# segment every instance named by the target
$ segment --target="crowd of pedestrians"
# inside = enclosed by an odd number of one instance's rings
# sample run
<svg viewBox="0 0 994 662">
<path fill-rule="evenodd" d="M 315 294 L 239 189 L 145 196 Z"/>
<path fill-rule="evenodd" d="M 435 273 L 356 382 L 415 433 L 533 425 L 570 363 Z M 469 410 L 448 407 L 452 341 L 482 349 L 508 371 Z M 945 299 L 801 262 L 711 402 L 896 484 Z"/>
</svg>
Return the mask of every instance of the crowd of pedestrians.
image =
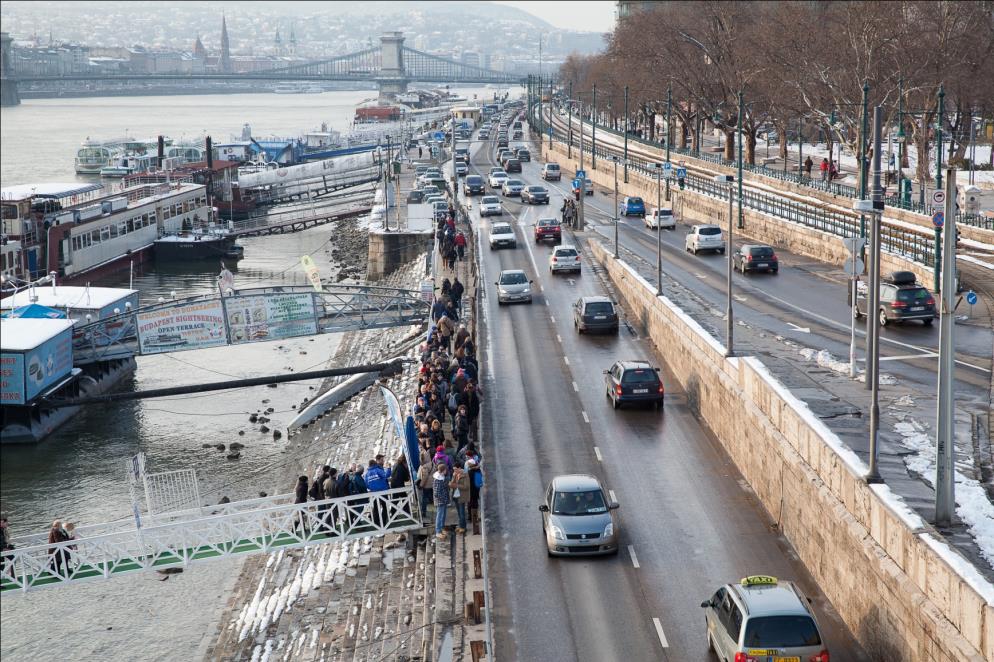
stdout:
<svg viewBox="0 0 994 662">
<path fill-rule="evenodd" d="M 436 246 L 445 267 L 450 271 L 454 270 L 456 261 L 465 261 L 467 236 L 456 227 L 456 213 L 451 201 L 446 215 L 439 217 L 436 229 Z"/>
</svg>

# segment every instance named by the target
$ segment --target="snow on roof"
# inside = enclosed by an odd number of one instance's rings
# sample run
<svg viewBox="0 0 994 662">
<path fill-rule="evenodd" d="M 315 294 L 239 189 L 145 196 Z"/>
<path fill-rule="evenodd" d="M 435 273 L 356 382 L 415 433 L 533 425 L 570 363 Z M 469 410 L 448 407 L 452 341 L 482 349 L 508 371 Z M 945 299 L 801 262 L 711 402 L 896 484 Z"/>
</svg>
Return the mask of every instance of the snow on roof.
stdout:
<svg viewBox="0 0 994 662">
<path fill-rule="evenodd" d="M 0 348 L 5 351 L 29 351 L 39 346 L 73 326 L 74 321 L 67 319 L 44 319 L 2 318 L 0 323 Z"/>
<path fill-rule="evenodd" d="M 56 288 L 44 287 L 35 288 L 34 293 L 37 297 L 37 301 L 30 301 L 29 294 L 24 292 L 0 300 L 0 309 L 11 309 L 32 303 L 53 308 L 88 309 L 99 309 L 122 300 L 138 292 L 137 290 L 124 288 L 89 287 L 77 286 L 57 286 Z"/>
<path fill-rule="evenodd" d="M 23 200 L 35 197 L 52 198 L 63 198 L 93 191 L 103 188 L 103 184 L 71 182 L 73 183 L 52 183 L 24 184 L 0 188 L 0 197 L 4 200 Z"/>
</svg>

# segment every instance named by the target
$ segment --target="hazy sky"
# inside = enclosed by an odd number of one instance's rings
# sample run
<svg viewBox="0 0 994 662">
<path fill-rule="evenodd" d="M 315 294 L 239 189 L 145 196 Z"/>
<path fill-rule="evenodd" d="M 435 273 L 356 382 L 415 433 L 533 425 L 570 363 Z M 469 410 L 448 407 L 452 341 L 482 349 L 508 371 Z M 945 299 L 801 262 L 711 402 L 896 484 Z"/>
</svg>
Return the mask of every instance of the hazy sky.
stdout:
<svg viewBox="0 0 994 662">
<path fill-rule="evenodd" d="M 495 4 L 509 5 L 530 13 L 548 22 L 557 28 L 602 32 L 610 32 L 614 29 L 616 3 L 609 0 L 564 0 L 550 1 L 540 0 L 512 1 L 494 0 Z"/>
</svg>

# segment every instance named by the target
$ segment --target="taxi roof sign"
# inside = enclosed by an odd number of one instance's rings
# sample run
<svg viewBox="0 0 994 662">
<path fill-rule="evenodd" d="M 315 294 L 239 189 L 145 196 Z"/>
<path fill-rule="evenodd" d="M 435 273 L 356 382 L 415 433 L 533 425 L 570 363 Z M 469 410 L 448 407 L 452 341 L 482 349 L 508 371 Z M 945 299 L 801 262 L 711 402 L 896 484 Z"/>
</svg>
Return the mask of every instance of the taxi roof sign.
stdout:
<svg viewBox="0 0 994 662">
<path fill-rule="evenodd" d="M 761 586 L 774 586 L 778 584 L 777 578 L 772 576 L 758 575 L 744 577 L 740 582 L 740 585 L 744 587 Z"/>
</svg>

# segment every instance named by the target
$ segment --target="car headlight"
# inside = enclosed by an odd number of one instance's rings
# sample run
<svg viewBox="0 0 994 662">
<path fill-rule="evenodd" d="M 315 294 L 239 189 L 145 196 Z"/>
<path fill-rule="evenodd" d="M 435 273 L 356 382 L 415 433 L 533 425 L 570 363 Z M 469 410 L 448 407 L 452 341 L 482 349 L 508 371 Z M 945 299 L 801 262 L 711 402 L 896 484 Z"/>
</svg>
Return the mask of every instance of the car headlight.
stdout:
<svg viewBox="0 0 994 662">
<path fill-rule="evenodd" d="M 507 290 L 503 288 L 498 288 L 498 293 L 501 295 L 507 295 Z"/>
<path fill-rule="evenodd" d="M 557 540 L 565 540 L 566 538 L 563 530 L 559 527 L 555 525 L 551 525 L 550 529 L 554 539 Z"/>
<path fill-rule="evenodd" d="M 613 520 L 607 524 L 604 530 L 603 535 L 605 538 L 613 536 L 614 530 Z"/>
<path fill-rule="evenodd" d="M 525 294 L 531 293 L 530 292 L 530 288 L 526 287 L 522 289 L 522 293 Z"/>
</svg>

